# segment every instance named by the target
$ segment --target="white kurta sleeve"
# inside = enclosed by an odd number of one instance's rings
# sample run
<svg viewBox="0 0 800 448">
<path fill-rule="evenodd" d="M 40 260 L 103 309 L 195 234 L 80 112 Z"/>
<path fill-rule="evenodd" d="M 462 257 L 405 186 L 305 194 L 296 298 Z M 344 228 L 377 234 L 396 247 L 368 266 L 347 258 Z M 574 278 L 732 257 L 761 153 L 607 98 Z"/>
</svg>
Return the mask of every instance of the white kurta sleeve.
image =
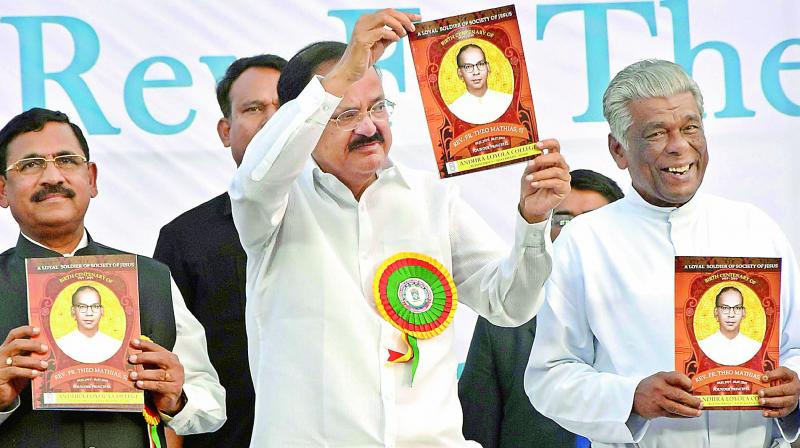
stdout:
<svg viewBox="0 0 800 448">
<path fill-rule="evenodd" d="M 186 406 L 177 414 L 170 419 L 167 425 L 179 435 L 214 432 L 226 422 L 225 391 L 219 381 L 218 375 L 210 361 L 208 353 L 205 332 L 201 324 L 187 308 L 183 298 L 175 282 L 171 278 L 171 286 L 176 328 L 176 339 L 172 352 L 177 355 L 184 369 L 184 383 L 183 390 L 187 398 Z"/>
<path fill-rule="evenodd" d="M 248 255 L 260 252 L 272 237 L 281 224 L 288 202 L 288 195 L 292 184 L 302 171 L 334 110 L 341 99 L 326 92 L 318 78 L 314 78 L 296 99 L 283 105 L 254 137 L 248 146 L 241 165 L 236 172 L 229 191 L 234 221 L 244 248 Z"/>
<path fill-rule="evenodd" d="M 11 415 L 20 405 L 20 399 L 18 395 L 10 406 L 6 409 L 0 411 L 0 425 L 11 416 Z"/>
<path fill-rule="evenodd" d="M 529 225 L 515 210 L 516 222 L 515 240 L 510 252 L 484 220 L 451 189 L 451 249 L 453 264 L 453 274 L 460 300 L 492 323 L 499 326 L 518 326 L 530 320 L 544 301 L 543 285 L 550 273 L 552 264 L 552 246 L 549 236 L 549 221 Z"/>
<path fill-rule="evenodd" d="M 585 311 L 583 284 L 578 251 L 571 247 L 574 243 L 562 234 L 555 247 L 553 272 L 546 285 L 546 300 L 537 317 L 537 327 L 529 363 L 525 373 L 524 383 L 526 392 L 537 410 L 569 431 L 585 436 L 597 442 L 614 443 L 636 443 L 643 437 L 647 427 L 647 421 L 632 415 L 634 391 L 642 378 L 626 376 L 597 371 L 593 366 L 595 361 L 595 339 Z"/>
</svg>

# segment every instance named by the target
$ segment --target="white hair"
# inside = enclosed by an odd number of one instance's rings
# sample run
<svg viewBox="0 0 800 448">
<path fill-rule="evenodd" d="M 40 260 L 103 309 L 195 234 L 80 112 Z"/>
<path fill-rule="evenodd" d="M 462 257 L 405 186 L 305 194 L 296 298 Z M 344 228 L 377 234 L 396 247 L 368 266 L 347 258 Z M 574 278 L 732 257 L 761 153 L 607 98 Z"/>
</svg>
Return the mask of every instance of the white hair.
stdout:
<svg viewBox="0 0 800 448">
<path fill-rule="evenodd" d="M 669 61 L 654 59 L 648 59 L 631 64 L 618 73 L 610 83 L 603 96 L 603 114 L 610 127 L 611 135 L 627 149 L 629 147 L 628 132 L 632 124 L 632 118 L 629 107 L 632 100 L 645 98 L 662 97 L 667 97 L 686 92 L 692 93 L 702 118 L 703 112 L 703 99 L 701 91 L 696 83 L 684 70 L 681 66 Z"/>
</svg>

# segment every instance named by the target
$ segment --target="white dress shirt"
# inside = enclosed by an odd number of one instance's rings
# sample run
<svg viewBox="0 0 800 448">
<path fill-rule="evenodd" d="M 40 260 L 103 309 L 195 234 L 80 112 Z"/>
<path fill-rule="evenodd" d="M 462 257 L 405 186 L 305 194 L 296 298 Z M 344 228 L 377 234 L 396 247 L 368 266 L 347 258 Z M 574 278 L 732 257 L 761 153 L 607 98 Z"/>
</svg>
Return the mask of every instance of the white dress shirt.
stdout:
<svg viewBox="0 0 800 448">
<path fill-rule="evenodd" d="M 165 418 L 165 424 L 179 435 L 213 432 L 223 425 L 226 419 L 225 404 L 225 391 L 219 382 L 217 373 L 210 361 L 208 354 L 204 328 L 188 309 L 176 284 L 170 276 L 172 300 L 176 327 L 176 338 L 172 352 L 178 356 L 184 369 L 184 383 L 183 390 L 187 398 L 187 402 L 184 408 L 174 416 Z M 0 412 L 0 425 L 19 407 L 19 396 L 8 412 Z M 88 236 L 85 230 L 83 237 L 73 252 L 63 256 L 73 256 L 76 251 L 88 245 Z M 30 241 L 40 246 L 45 246 L 22 234 Z"/>
<path fill-rule="evenodd" d="M 710 336 L 698 341 L 699 347 L 710 359 L 719 364 L 731 366 L 735 366 L 748 361 L 758 352 L 762 344 L 746 336 L 740 332 L 734 338 L 730 339 L 718 331 Z"/>
<path fill-rule="evenodd" d="M 775 223 L 754 206 L 699 193 L 681 208 L 660 208 L 645 202 L 632 187 L 625 198 L 576 218 L 567 225 L 555 243 L 553 272 L 546 286 L 547 300 L 539 314 L 536 335 L 525 377 L 525 388 L 535 408 L 567 429 L 592 439 L 593 447 L 697 447 L 740 448 L 770 447 L 777 434 L 773 420 L 762 418 L 760 411 L 705 410 L 699 418 L 658 418 L 647 421 L 632 412 L 634 392 L 641 379 L 661 371 L 675 371 L 674 342 L 674 256 L 750 256 L 782 258 L 780 337 L 780 364 L 800 372 L 800 288 L 797 263 L 789 243 Z M 797 436 L 800 419 L 796 411 L 779 422 L 780 432 L 793 441 Z"/>
<path fill-rule="evenodd" d="M 517 325 L 530 320 L 543 299 L 542 286 L 551 268 L 546 223 L 531 225 L 518 218 L 516 243 L 509 253 L 490 227 L 458 197 L 453 185 L 439 180 L 434 173 L 422 173 L 388 163 L 358 201 L 336 177 L 320 170 L 310 155 L 340 98 L 327 94 L 318 80 L 312 80 L 299 97 L 283 106 L 251 141 L 230 190 L 234 220 L 248 258 L 246 319 L 251 370 L 256 392 L 256 408 L 252 447 L 395 447 L 440 447 L 465 446 L 456 387 L 456 360 L 451 350 L 454 334 L 452 326 L 434 338 L 419 341 L 419 365 L 412 388 L 410 384 L 410 363 L 387 365 L 388 349 L 405 352 L 400 332 L 380 317 L 373 298 L 373 280 L 378 266 L 389 257 L 403 251 L 419 252 L 437 259 L 453 274 L 460 301 L 500 325 Z"/>
<path fill-rule="evenodd" d="M 496 120 L 507 111 L 512 99 L 512 95 L 507 93 L 495 91 L 491 89 L 487 89 L 483 96 L 479 97 L 474 95 L 467 91 L 450 104 L 448 108 L 460 119 L 473 124 L 484 124 L 492 122 Z"/>
<path fill-rule="evenodd" d="M 74 360 L 83 363 L 99 363 L 108 359 L 116 353 L 122 345 L 122 341 L 107 335 L 99 330 L 92 336 L 87 336 L 81 333 L 77 328 L 56 340 L 56 344 L 61 351 Z"/>
</svg>

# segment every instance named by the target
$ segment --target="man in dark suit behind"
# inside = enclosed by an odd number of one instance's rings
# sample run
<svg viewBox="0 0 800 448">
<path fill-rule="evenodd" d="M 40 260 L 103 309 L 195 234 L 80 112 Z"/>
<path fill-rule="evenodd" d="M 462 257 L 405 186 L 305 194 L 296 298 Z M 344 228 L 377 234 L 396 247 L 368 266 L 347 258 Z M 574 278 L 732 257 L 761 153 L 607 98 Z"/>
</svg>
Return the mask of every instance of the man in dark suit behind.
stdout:
<svg viewBox="0 0 800 448">
<path fill-rule="evenodd" d="M 568 432 L 551 420 L 539 414 L 533 407 L 524 389 L 523 380 L 535 334 L 536 318 L 517 328 L 506 328 L 493 325 L 480 316 L 475 327 L 465 367 L 459 382 L 459 397 L 461 401 L 463 414 L 463 433 L 466 439 L 478 441 L 485 448 L 522 448 L 526 447 L 573 448 L 589 441 L 579 441 L 574 434 Z M 623 193 L 614 181 L 604 175 L 588 170 L 575 170 L 571 173 L 571 191 L 553 212 L 551 232 L 551 239 L 555 240 L 561 230 L 573 217 L 600 207 L 621 198 Z"/>
<path fill-rule="evenodd" d="M 184 447 L 249 446 L 254 418 L 254 391 L 249 372 L 244 318 L 245 302 L 245 277 L 246 257 L 232 219 L 230 199 L 226 192 L 182 214 L 161 229 L 153 258 L 168 265 L 188 307 L 206 329 L 210 358 L 219 373 L 220 381 L 227 391 L 228 422 L 216 433 L 189 436 L 184 439 Z M 277 81 L 286 60 L 274 55 L 259 55 L 240 59 L 231 64 L 216 89 L 217 97 L 223 116 L 218 123 L 217 130 L 224 147 L 230 147 L 233 158 L 238 166 L 251 139 L 278 108 Z"/>
</svg>

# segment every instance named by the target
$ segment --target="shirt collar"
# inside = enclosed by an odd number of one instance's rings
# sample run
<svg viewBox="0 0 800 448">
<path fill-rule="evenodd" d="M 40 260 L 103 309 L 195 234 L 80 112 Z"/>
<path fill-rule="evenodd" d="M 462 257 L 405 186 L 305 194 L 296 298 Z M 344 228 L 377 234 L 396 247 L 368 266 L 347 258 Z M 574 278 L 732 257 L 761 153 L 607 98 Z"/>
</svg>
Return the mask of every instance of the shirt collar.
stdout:
<svg viewBox="0 0 800 448">
<path fill-rule="evenodd" d="M 88 234 L 85 228 L 83 234 L 78 244 L 72 252 L 64 254 L 60 254 L 64 257 L 69 257 L 74 256 L 77 251 L 88 246 L 89 242 Z M 54 252 L 52 249 L 36 241 L 22 232 L 20 232 L 21 236 L 27 240 L 35 245 L 48 250 Z"/>
<path fill-rule="evenodd" d="M 662 207 L 651 204 L 645 200 L 641 196 L 632 185 L 630 185 L 623 200 L 632 206 L 636 210 L 646 215 L 658 218 L 669 219 L 679 217 L 688 216 L 692 214 L 698 209 L 699 205 L 702 201 L 702 195 L 698 192 L 686 203 L 678 207 Z"/>
<path fill-rule="evenodd" d="M 323 187 L 332 192 L 347 195 L 352 198 L 352 194 L 342 182 L 332 174 L 324 172 L 319 166 L 312 156 L 309 165 L 314 183 Z M 387 157 L 383 166 L 376 172 L 377 178 L 375 182 L 390 182 L 395 181 L 405 187 L 410 189 L 410 185 L 408 181 L 406 170 L 402 165 L 395 163 L 391 157 Z"/>
</svg>

